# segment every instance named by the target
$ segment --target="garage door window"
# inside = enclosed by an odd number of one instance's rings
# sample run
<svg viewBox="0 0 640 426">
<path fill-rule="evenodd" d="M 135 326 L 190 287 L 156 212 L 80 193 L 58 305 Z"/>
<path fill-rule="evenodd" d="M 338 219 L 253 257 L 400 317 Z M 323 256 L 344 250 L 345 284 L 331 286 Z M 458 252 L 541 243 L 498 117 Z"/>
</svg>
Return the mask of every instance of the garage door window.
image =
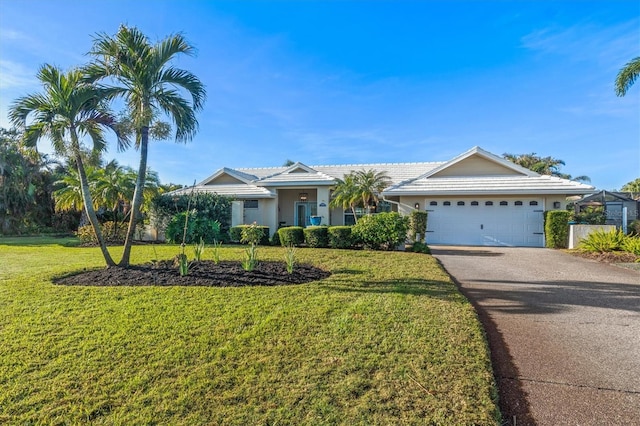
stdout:
<svg viewBox="0 0 640 426">
<path fill-rule="evenodd" d="M 491 201 L 486 201 L 485 204 L 487 206 L 493 206 L 493 202 Z"/>
<path fill-rule="evenodd" d="M 537 206 L 538 204 L 538 202 L 536 201 L 530 201 L 529 205 L 532 206 Z"/>
<path fill-rule="evenodd" d="M 523 204 L 523 202 L 521 201 L 515 201 L 514 205 L 517 206 L 522 206 Z"/>
<path fill-rule="evenodd" d="M 431 206 L 436 206 L 438 205 L 437 201 L 432 201 L 428 204 Z"/>
<path fill-rule="evenodd" d="M 446 206 L 450 206 L 452 204 L 448 201 L 446 201 L 442 203 L 444 204 L 442 205 Z"/>
<path fill-rule="evenodd" d="M 477 206 L 479 205 L 478 201 L 472 201 L 471 204 L 471 206 Z"/>
<path fill-rule="evenodd" d="M 500 204 L 500 206 L 508 206 L 508 202 L 506 201 L 501 201 Z"/>
</svg>

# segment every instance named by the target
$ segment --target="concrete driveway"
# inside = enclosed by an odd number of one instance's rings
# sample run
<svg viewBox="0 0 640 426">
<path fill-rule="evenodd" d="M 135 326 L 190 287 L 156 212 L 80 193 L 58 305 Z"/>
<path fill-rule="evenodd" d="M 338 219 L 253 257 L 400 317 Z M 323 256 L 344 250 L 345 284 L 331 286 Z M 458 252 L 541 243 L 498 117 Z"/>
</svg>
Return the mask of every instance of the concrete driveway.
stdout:
<svg viewBox="0 0 640 426">
<path fill-rule="evenodd" d="M 459 247 L 433 246 L 431 251 L 459 284 L 463 292 L 474 304 L 487 332 L 505 421 L 519 425 L 640 425 L 640 272 L 577 258 L 559 251 L 539 248 Z"/>
</svg>

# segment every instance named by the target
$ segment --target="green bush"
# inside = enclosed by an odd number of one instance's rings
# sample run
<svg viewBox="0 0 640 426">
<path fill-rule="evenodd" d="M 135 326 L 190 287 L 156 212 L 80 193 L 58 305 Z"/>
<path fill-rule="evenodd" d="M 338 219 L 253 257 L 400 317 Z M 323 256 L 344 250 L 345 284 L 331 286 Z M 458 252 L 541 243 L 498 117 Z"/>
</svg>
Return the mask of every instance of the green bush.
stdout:
<svg viewBox="0 0 640 426">
<path fill-rule="evenodd" d="M 626 236 L 622 244 L 621 248 L 623 251 L 631 253 L 640 256 L 640 236 Z"/>
<path fill-rule="evenodd" d="M 229 229 L 229 233 L 230 241 L 237 243 L 242 242 L 242 234 L 244 229 L 253 225 L 237 225 Z M 262 236 L 258 244 L 261 245 L 270 245 L 269 235 L 270 231 L 268 226 L 257 225 L 262 231 Z"/>
<path fill-rule="evenodd" d="M 588 224 L 601 225 L 606 223 L 606 213 L 603 207 L 588 206 L 584 210 L 580 212 L 575 214 L 574 220 L 581 224 Z"/>
<path fill-rule="evenodd" d="M 221 227 L 220 222 L 211 219 L 196 210 L 189 213 L 187 224 L 187 229 L 185 241 L 186 244 L 197 243 L 202 239 L 207 245 L 220 240 L 221 232 Z M 186 212 L 182 212 L 173 216 L 165 231 L 165 236 L 168 242 L 180 244 L 183 240 Z"/>
<path fill-rule="evenodd" d="M 325 248 L 329 246 L 328 227 L 326 226 L 311 226 L 304 229 L 304 236 L 305 242 L 308 247 L 317 248 Z"/>
<path fill-rule="evenodd" d="M 298 226 L 292 226 L 290 227 L 283 227 L 278 230 L 279 238 L 282 246 L 287 246 L 291 245 L 298 246 L 304 243 L 304 235 L 303 228 Z"/>
<path fill-rule="evenodd" d="M 610 231 L 598 230 L 590 233 L 588 236 L 580 241 L 578 248 L 583 251 L 590 252 L 608 252 L 621 250 L 626 238 L 625 234 L 620 230 L 613 229 Z"/>
<path fill-rule="evenodd" d="M 281 244 L 278 232 L 274 232 L 274 233 L 271 238 L 271 240 L 270 242 L 272 246 L 280 246 Z"/>
<path fill-rule="evenodd" d="M 406 240 L 409 222 L 409 218 L 401 216 L 395 211 L 390 213 L 382 213 L 362 217 L 353 227 L 353 236 L 362 242 L 366 248 L 377 250 L 394 250 L 398 245 Z"/>
<path fill-rule="evenodd" d="M 113 222 L 106 222 L 100 225 L 103 236 L 107 244 L 122 244 L 125 240 L 127 228 L 127 224 L 119 222 L 117 225 Z M 99 244 L 93 228 L 91 225 L 86 225 L 78 228 L 77 235 L 82 244 Z"/>
<path fill-rule="evenodd" d="M 629 224 L 628 229 L 629 234 L 632 235 L 640 236 L 640 220 L 634 220 Z"/>
<path fill-rule="evenodd" d="M 419 211 L 415 210 L 417 211 L 412 211 L 409 217 L 409 236 L 412 241 L 417 241 L 417 236 L 420 235 L 421 242 L 425 240 L 426 231 L 427 227 L 427 211 Z"/>
<path fill-rule="evenodd" d="M 569 227 L 568 223 L 571 216 L 571 212 L 562 210 L 554 210 L 550 211 L 545 211 L 544 218 L 545 226 L 544 224 L 545 233 L 546 247 L 551 248 L 566 248 L 568 243 Z"/>
<path fill-rule="evenodd" d="M 151 208 L 152 214 L 152 220 L 159 226 L 163 226 L 167 223 L 177 214 L 185 212 L 189 208 L 197 211 L 198 215 L 220 223 L 220 238 L 226 239 L 229 233 L 229 229 L 231 221 L 232 198 L 227 197 L 216 194 L 194 192 L 193 197 L 188 194 L 177 196 L 167 194 L 158 196 L 153 199 Z"/>
<path fill-rule="evenodd" d="M 427 244 L 420 242 L 414 242 L 413 245 L 408 247 L 406 251 L 418 253 L 431 254 L 430 250 Z"/>
<path fill-rule="evenodd" d="M 347 249 L 352 247 L 352 226 L 332 226 L 328 228 L 329 247 L 333 248 L 340 249 Z"/>
</svg>

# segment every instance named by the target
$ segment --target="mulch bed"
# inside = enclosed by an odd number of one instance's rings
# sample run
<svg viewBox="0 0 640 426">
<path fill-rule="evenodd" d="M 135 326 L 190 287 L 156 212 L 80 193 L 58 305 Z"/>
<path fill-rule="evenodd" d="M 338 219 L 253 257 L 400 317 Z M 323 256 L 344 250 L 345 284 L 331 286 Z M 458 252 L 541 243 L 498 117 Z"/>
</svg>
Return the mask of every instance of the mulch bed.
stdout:
<svg viewBox="0 0 640 426">
<path fill-rule="evenodd" d="M 636 262 L 640 260 L 640 256 L 635 255 L 631 253 L 625 252 L 608 252 L 596 253 L 584 252 L 577 250 L 568 250 L 569 254 L 576 256 L 605 263 L 632 263 Z"/>
<path fill-rule="evenodd" d="M 239 262 L 221 262 L 217 265 L 212 261 L 193 262 L 189 270 L 189 275 L 181 276 L 173 261 L 161 261 L 155 263 L 140 265 L 133 265 L 128 268 L 114 267 L 97 270 L 82 271 L 54 279 L 54 283 L 61 285 L 102 286 L 205 286 L 228 287 L 251 286 L 267 286 L 300 284 L 323 279 L 329 276 L 329 272 L 310 265 L 296 265 L 292 274 L 287 273 L 285 262 L 260 262 L 252 272 L 245 271 Z"/>
</svg>

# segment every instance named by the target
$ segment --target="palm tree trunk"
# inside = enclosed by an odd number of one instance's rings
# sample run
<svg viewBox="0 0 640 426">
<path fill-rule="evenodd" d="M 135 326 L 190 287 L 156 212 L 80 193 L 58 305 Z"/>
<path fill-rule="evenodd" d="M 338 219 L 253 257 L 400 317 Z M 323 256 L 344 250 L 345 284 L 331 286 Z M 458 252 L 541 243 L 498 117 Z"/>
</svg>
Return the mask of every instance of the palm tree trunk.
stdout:
<svg viewBox="0 0 640 426">
<path fill-rule="evenodd" d="M 80 179 L 83 202 L 85 207 L 85 211 L 94 230 L 103 256 L 108 267 L 114 266 L 116 265 L 107 248 L 97 216 L 93 205 L 86 173 L 81 156 L 79 155 L 79 151 L 76 151 L 75 159 L 78 169 Z"/>
<path fill-rule="evenodd" d="M 141 129 L 140 154 L 140 160 L 138 172 L 130 214 L 130 218 L 124 246 L 123 255 L 118 266 L 127 267 L 130 265 L 131 248 L 137 222 L 140 215 L 140 210 L 145 183 L 146 176 L 148 149 L 149 127 L 144 125 Z"/>
<path fill-rule="evenodd" d="M 351 204 L 351 209 L 353 213 L 354 217 L 354 223 L 358 224 L 357 223 L 358 219 L 357 218 L 356 210 L 355 209 L 355 205 L 353 204 Z"/>
</svg>

